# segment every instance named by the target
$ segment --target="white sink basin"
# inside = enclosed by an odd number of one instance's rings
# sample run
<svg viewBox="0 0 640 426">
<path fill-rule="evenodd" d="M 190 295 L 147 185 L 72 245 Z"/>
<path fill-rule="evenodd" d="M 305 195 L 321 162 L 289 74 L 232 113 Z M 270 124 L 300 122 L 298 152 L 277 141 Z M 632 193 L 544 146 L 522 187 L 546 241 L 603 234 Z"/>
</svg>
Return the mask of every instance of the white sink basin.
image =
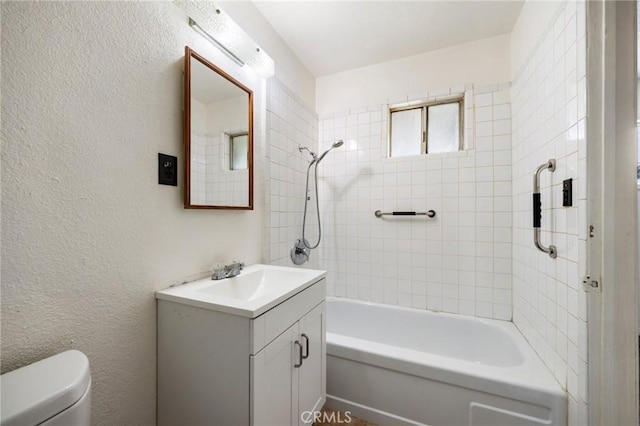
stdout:
<svg viewBox="0 0 640 426">
<path fill-rule="evenodd" d="M 204 279 L 158 291 L 156 298 L 253 318 L 260 315 L 283 301 L 313 284 L 327 275 L 325 271 L 292 268 L 257 264 L 246 267 L 239 276 L 221 280 Z"/>
<path fill-rule="evenodd" d="M 247 300 L 255 299 L 267 291 L 263 281 L 263 274 L 255 272 L 246 276 L 230 278 L 214 285 L 204 287 L 198 291 L 211 295 L 236 299 Z"/>
<path fill-rule="evenodd" d="M 261 268 L 255 268 L 251 270 L 247 269 L 242 274 L 232 278 L 215 281 L 210 280 L 209 285 L 202 287 L 197 291 L 214 296 L 245 300 L 253 300 L 260 298 L 269 293 L 277 292 L 278 290 L 287 289 L 291 287 L 307 281 L 309 275 L 307 271 L 301 271 L 293 268 L 285 270 L 273 269 L 273 267 Z"/>
</svg>

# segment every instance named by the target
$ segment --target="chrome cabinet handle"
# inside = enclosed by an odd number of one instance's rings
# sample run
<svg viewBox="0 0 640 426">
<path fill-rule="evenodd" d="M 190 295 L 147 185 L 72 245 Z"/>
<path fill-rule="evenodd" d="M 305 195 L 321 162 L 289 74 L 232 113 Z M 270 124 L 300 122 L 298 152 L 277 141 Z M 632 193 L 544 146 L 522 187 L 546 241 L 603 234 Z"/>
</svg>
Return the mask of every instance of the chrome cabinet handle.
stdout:
<svg viewBox="0 0 640 426">
<path fill-rule="evenodd" d="M 309 356 L 309 339 L 307 335 L 303 333 L 302 335 L 301 333 L 301 337 L 305 339 L 305 344 L 306 348 L 305 353 L 304 355 L 300 355 L 302 356 L 302 359 L 307 359 Z"/>
<path fill-rule="evenodd" d="M 295 368 L 299 368 L 302 366 L 304 357 L 303 358 L 302 351 L 302 346 L 298 340 L 297 339 L 294 343 L 294 345 L 297 345 L 299 349 L 298 350 L 300 362 L 299 363 L 295 363 L 294 366 Z"/>
</svg>

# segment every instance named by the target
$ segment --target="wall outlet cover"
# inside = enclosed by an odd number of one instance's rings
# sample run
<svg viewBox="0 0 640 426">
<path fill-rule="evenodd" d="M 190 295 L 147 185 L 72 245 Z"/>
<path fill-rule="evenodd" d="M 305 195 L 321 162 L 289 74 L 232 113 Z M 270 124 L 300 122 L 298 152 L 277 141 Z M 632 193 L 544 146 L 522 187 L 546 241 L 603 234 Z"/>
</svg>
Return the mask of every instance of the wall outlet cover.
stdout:
<svg viewBox="0 0 640 426">
<path fill-rule="evenodd" d="M 166 185 L 177 186 L 177 176 L 178 170 L 177 157 L 164 154 L 158 152 L 158 183 L 162 185 Z"/>
</svg>

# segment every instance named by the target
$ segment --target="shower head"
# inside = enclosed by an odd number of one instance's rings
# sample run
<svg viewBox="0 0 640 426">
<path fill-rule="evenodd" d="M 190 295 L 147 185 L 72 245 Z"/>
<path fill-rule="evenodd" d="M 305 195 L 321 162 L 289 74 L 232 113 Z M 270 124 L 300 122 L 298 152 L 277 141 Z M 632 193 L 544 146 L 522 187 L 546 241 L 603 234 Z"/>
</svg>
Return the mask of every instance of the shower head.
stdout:
<svg viewBox="0 0 640 426">
<path fill-rule="evenodd" d="M 344 144 L 343 140 L 339 140 L 332 144 L 332 146 L 319 156 L 317 160 L 318 164 L 332 149 L 337 148 L 343 145 Z"/>
</svg>

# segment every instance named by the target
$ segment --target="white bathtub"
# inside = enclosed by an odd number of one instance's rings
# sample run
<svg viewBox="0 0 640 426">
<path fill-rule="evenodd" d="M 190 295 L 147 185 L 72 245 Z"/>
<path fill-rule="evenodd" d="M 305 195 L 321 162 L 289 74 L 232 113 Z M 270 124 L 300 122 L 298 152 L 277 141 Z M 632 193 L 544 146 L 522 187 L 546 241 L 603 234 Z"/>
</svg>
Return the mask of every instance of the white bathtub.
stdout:
<svg viewBox="0 0 640 426">
<path fill-rule="evenodd" d="M 327 307 L 327 405 L 335 409 L 351 411 L 353 415 L 384 425 L 406 425 L 425 424 L 433 426 L 446 425 L 498 426 L 547 425 L 558 426 L 566 424 L 567 400 L 565 393 L 512 323 L 417 310 L 329 297 Z"/>
</svg>

